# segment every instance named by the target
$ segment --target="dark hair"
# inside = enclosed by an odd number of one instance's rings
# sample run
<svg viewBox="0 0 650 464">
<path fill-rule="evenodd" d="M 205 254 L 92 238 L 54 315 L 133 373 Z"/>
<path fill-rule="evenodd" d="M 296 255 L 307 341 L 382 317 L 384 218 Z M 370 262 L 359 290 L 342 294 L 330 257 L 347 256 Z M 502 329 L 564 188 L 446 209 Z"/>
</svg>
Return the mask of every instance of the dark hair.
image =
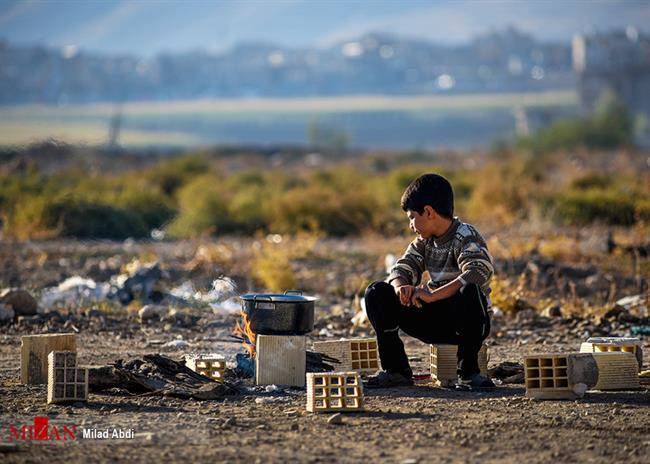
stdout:
<svg viewBox="0 0 650 464">
<path fill-rule="evenodd" d="M 431 206 L 439 215 L 449 219 L 453 219 L 454 205 L 453 192 L 452 187 L 448 180 L 437 174 L 424 174 L 411 182 L 404 192 L 401 199 L 401 208 L 405 211 L 414 211 L 421 215 L 426 205 Z"/>
</svg>

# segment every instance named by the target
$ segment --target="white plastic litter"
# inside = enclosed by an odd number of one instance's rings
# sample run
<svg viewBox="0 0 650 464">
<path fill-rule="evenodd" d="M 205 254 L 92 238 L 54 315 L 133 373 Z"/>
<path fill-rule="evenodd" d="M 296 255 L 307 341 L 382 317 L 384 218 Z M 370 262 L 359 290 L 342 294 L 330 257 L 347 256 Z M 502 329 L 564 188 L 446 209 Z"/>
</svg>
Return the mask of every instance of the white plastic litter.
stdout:
<svg viewBox="0 0 650 464">
<path fill-rule="evenodd" d="M 189 304 L 198 305 L 207 305 L 211 307 L 214 313 L 238 313 L 241 309 L 241 305 L 237 298 L 238 294 L 235 282 L 228 277 L 221 277 L 213 281 L 211 290 L 204 293 L 195 289 L 191 281 L 187 281 L 169 292 L 172 296 Z"/>
<path fill-rule="evenodd" d="M 96 283 L 94 280 L 77 276 L 73 276 L 60 283 L 58 286 L 46 288 L 42 293 L 39 303 L 39 309 L 45 311 L 58 307 L 81 306 L 79 305 L 102 301 L 107 299 L 111 286 L 107 283 Z"/>
<path fill-rule="evenodd" d="M 162 347 L 166 348 L 177 349 L 183 349 L 189 347 L 189 343 L 187 341 L 183 340 L 173 340 L 162 345 Z"/>
</svg>

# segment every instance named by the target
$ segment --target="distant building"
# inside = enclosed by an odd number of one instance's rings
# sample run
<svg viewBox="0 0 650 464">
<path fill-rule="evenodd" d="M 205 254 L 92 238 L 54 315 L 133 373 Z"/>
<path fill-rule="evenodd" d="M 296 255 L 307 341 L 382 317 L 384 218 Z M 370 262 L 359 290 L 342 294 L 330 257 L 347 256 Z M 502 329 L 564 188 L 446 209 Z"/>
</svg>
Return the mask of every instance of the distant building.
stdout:
<svg viewBox="0 0 650 464">
<path fill-rule="evenodd" d="M 650 117 L 650 36 L 644 36 L 631 26 L 624 30 L 605 34 L 579 35 L 573 38 L 572 51 L 574 69 L 578 76 L 578 88 L 582 106 L 585 111 L 592 111 L 603 92 L 613 91 L 634 115 L 644 114 Z"/>
</svg>

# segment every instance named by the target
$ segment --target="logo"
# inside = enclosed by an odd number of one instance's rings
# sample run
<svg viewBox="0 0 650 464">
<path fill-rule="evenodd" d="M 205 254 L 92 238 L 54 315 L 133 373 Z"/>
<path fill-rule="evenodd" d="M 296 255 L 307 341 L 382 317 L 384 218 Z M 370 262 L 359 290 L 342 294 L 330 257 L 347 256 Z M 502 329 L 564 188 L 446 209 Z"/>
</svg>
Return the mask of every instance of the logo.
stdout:
<svg viewBox="0 0 650 464">
<path fill-rule="evenodd" d="M 49 417 L 34 417 L 34 424 L 18 426 L 9 425 L 9 442 L 18 441 L 68 441 L 77 439 L 77 425 L 49 425 Z"/>
</svg>

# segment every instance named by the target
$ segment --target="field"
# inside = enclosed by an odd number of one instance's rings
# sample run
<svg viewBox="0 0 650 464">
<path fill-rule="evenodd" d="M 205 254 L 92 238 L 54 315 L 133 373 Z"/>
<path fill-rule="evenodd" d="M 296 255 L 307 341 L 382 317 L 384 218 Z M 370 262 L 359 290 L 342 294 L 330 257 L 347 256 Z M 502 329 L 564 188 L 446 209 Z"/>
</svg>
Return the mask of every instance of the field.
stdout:
<svg viewBox="0 0 650 464">
<path fill-rule="evenodd" d="M 315 142 L 309 133 L 316 128 L 344 135 L 349 147 L 400 149 L 464 148 L 489 145 L 496 138 L 512 136 L 515 126 L 513 110 L 520 108 L 540 113 L 546 119 L 577 112 L 577 95 L 572 91 L 556 91 L 536 94 L 490 94 L 439 96 L 426 95 L 401 97 L 375 96 L 285 99 L 213 100 L 131 103 L 116 106 L 111 104 L 65 105 L 57 107 L 31 105 L 12 107 L 0 107 L 0 144 L 5 145 L 21 145 L 49 137 L 68 142 L 94 145 L 107 143 L 110 120 L 119 111 L 122 116 L 119 142 L 126 147 L 168 146 L 185 147 L 220 144 L 238 145 L 291 144 L 304 145 Z"/>
<path fill-rule="evenodd" d="M 544 133 L 487 151 L 372 151 L 347 153 L 331 146 L 319 153 L 297 148 L 226 147 L 158 152 L 120 151 L 50 142 L 0 151 L 0 288 L 22 288 L 35 298 L 43 314 L 9 314 L 2 305 L 0 328 L 0 432 L 45 416 L 53 424 L 102 429 L 133 429 L 135 437 L 123 440 L 82 440 L 60 443 L 10 442 L 0 435 L 1 462 L 141 461 L 296 462 L 546 462 L 645 463 L 650 452 L 649 385 L 626 391 L 592 391 L 576 401 L 533 401 L 524 396 L 522 357 L 529 353 L 573 352 L 590 336 L 636 336 L 649 353 L 650 203 L 648 153 L 631 147 L 629 122 L 615 106 L 594 116 L 552 126 Z M 375 336 L 362 311 L 363 291 L 372 282 L 385 278 L 387 265 L 413 240 L 398 201 L 407 184 L 423 172 L 442 172 L 453 183 L 457 216 L 476 225 L 486 238 L 497 269 L 491 283 L 494 312 L 488 344 L 490 373 L 499 385 L 493 392 L 459 392 L 434 386 L 428 379 L 428 345 L 404 336 L 408 355 L 420 382 L 411 388 L 366 390 L 366 411 L 344 416 L 341 424 L 328 424 L 329 414 L 307 414 L 304 389 L 255 386 L 245 368 L 245 346 L 231 334 L 240 320 L 238 294 L 297 288 L 318 297 L 314 328 L 307 341 Z M 219 352 L 228 358 L 227 392 L 196 400 L 163 387 L 144 393 L 125 381 L 104 389 L 95 381 L 87 402 L 46 406 L 46 387 L 19 384 L 21 335 L 58 332 L 77 332 L 80 363 L 111 369 L 159 353 L 177 362 L 191 352 Z M 102 125 L 111 109 L 94 108 L 42 110 L 43 121 L 68 111 L 72 127 L 82 119 Z M 220 118 L 235 107 L 207 103 L 177 104 L 178 117 L 190 124 L 199 108 Z M 444 111 L 469 112 L 467 100 L 401 100 L 401 112 L 429 112 L 415 104 L 450 105 Z M 359 107 L 328 105 L 334 116 L 383 110 L 379 100 L 358 100 Z M 159 115 L 154 104 L 129 109 L 142 120 Z M 39 108 L 15 109 L 11 120 L 38 118 Z M 263 115 L 271 121 L 274 110 L 285 115 L 286 106 L 265 101 Z M 303 117 L 315 102 L 294 104 L 294 117 Z M 511 102 L 497 110 L 487 98 L 484 111 L 506 111 Z M 138 373 L 150 379 L 154 374 L 144 363 Z M 244 108 L 253 121 L 260 104 Z M 180 383 L 188 373 L 180 373 L 172 378 Z M 650 369 L 647 353 L 642 368 Z"/>
<path fill-rule="evenodd" d="M 90 393 L 88 404 L 45 405 L 45 387 L 19 385 L 20 336 L 31 333 L 78 330 L 78 352 L 82 364 L 101 365 L 158 352 L 177 360 L 190 351 L 214 351 L 225 354 L 233 367 L 236 354 L 245 352 L 240 342 L 228 339 L 239 315 L 194 305 L 177 308 L 186 316 L 173 322 L 152 320 L 142 323 L 137 315 L 141 302 L 123 306 L 115 302 L 84 303 L 75 299 L 48 317 L 24 318 L 2 328 L 0 348 L 0 429 L 6 431 L 10 424 L 31 424 L 36 416 L 48 416 L 52 424 L 103 429 L 134 429 L 135 437 L 123 440 L 83 440 L 55 444 L 21 442 L 7 446 L 5 437 L 0 438 L 2 462 L 67 462 L 84 459 L 92 462 L 210 460 L 221 462 L 348 462 L 371 461 L 410 462 L 546 462 L 643 463 L 650 451 L 648 438 L 650 395 L 646 387 L 638 391 L 594 392 L 577 401 L 535 401 L 524 398 L 524 387 L 516 381 L 505 382 L 489 393 L 462 393 L 435 387 L 426 381 L 414 387 L 366 391 L 366 412 L 345 415 L 342 425 L 327 424 L 328 415 L 306 413 L 304 389 L 254 388 L 249 379 L 239 380 L 238 393 L 220 400 L 200 401 L 151 394 L 135 395 L 121 389 Z M 309 336 L 310 342 L 348 336 L 373 336 L 369 325 L 350 322 L 359 308 L 358 297 L 367 283 L 383 277 L 385 254 L 401 252 L 410 237 L 326 239 L 284 236 L 254 239 L 238 237 L 155 243 L 63 240 L 0 245 L 3 284 L 20 285 L 41 296 L 43 289 L 76 274 L 101 282 L 123 271 L 135 259 L 159 262 L 166 274 L 161 283 L 168 291 L 189 279 L 200 292 L 220 273 L 234 278 L 240 292 L 265 288 L 256 280 L 257 252 L 269 244 L 279 251 L 271 256 L 278 272 L 285 256 L 295 286 L 320 297 L 316 314 L 316 328 Z M 494 368 L 504 361 L 521 362 L 523 354 L 574 350 L 589 335 L 629 335 L 633 328 L 649 324 L 640 308 L 607 315 L 614 299 L 640 291 L 628 256 L 622 251 L 610 256 L 601 250 L 608 234 L 605 228 L 550 230 L 518 225 L 510 228 L 496 228 L 484 223 L 480 228 L 489 239 L 498 269 L 493 298 L 501 310 L 493 319 L 489 367 Z M 406 336 L 406 347 L 415 372 L 427 373 L 428 346 Z M 525 244 L 546 237 L 541 256 L 525 251 Z M 575 251 L 560 258 L 553 253 L 552 241 Z M 616 239 L 633 241 L 635 236 L 625 229 L 616 229 Z M 544 313 L 546 307 L 559 306 L 562 315 Z M 179 340 L 186 343 L 184 348 L 173 348 L 165 343 Z"/>
</svg>

